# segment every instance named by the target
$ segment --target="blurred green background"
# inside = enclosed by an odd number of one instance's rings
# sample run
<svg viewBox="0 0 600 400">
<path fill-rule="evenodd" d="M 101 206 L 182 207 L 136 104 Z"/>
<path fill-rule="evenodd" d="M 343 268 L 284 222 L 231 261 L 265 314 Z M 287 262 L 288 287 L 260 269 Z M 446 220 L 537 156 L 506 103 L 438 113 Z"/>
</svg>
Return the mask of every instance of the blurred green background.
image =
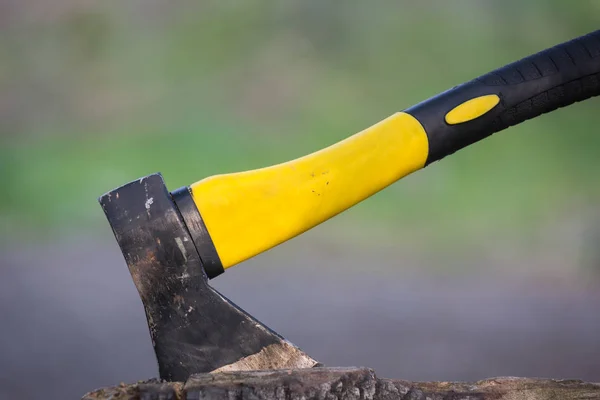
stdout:
<svg viewBox="0 0 600 400">
<path fill-rule="evenodd" d="M 0 208 L 4 231 L 27 230 L 28 234 L 44 236 L 59 229 L 96 229 L 103 219 L 95 197 L 120 184 L 155 171 L 162 172 L 172 189 L 212 174 L 261 167 L 307 154 L 344 138 L 390 115 L 455 85 L 541 49 L 597 28 L 599 2 L 527 1 L 383 2 L 377 6 L 358 2 L 345 5 L 320 1 L 284 2 L 77 2 L 62 0 L 54 4 L 32 6 L 9 1 L 4 12 L 0 42 L 2 162 L 3 180 Z M 530 248 L 547 231 L 546 224 L 571 219 L 593 207 L 599 192 L 595 164 L 600 136 L 596 133 L 598 101 L 591 101 L 557 112 L 502 133 L 393 186 L 342 217 L 353 226 L 355 220 L 385 230 L 385 236 L 396 242 L 395 231 L 410 231 L 420 235 L 416 241 L 453 248 L 490 231 Z"/>
<path fill-rule="evenodd" d="M 303 1 L 91 1 L 59 0 L 51 1 L 0 1 L 0 233 L 5 286 L 13 287 L 18 279 L 24 290 L 4 297 L 5 307 L 37 290 L 23 274 L 35 275 L 34 266 L 43 263 L 47 279 L 78 270 L 88 291 L 94 286 L 99 297 L 111 283 L 101 286 L 89 260 L 110 260 L 118 271 L 125 268 L 96 199 L 104 192 L 146 174 L 161 171 L 171 189 L 187 185 L 209 175 L 261 167 L 295 158 L 330 145 L 430 96 L 520 58 L 600 27 L 600 1 L 490 0 L 345 2 Z M 555 112 L 500 133 L 408 177 L 305 235 L 248 263 L 255 283 L 260 286 L 260 271 L 296 270 L 298 257 L 321 273 L 377 271 L 378 276 L 401 280 L 408 270 L 452 276 L 533 276 L 533 282 L 574 282 L 576 294 L 595 281 L 600 267 L 600 221 L 598 176 L 600 139 L 597 98 Z M 61 284 L 43 302 L 73 288 L 78 283 L 56 278 Z M 128 298 L 136 301 L 134 289 L 127 285 Z M 444 379 L 443 375 L 416 374 L 420 377 Z M 404 371 L 385 367 L 386 373 L 398 375 Z M 344 284 L 332 277 L 329 289 Z M 281 271 L 280 279 L 292 279 Z M 85 256 L 72 256 L 81 249 Z M 475 376 L 466 372 L 460 378 Z"/>
</svg>

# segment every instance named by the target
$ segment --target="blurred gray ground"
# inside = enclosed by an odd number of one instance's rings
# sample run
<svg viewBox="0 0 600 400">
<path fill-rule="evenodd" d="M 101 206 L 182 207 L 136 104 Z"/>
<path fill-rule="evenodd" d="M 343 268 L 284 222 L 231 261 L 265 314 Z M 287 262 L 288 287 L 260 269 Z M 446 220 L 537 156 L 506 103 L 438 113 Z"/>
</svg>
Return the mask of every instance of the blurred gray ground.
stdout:
<svg viewBox="0 0 600 400">
<path fill-rule="evenodd" d="M 327 365 L 373 367 L 380 376 L 417 380 L 469 380 L 502 375 L 571 378 L 600 381 L 600 281 L 572 278 L 542 278 L 534 273 L 515 277 L 514 273 L 502 275 L 502 265 L 476 265 L 480 273 L 456 274 L 432 273 L 422 260 L 398 249 L 374 250 L 323 242 L 316 233 L 298 238 L 231 270 L 211 283 L 235 302 Z M 2 326 L 0 345 L 0 398 L 73 399 L 94 388 L 153 377 L 157 372 L 141 303 L 116 244 L 108 238 L 99 242 L 84 235 L 28 247 L 25 240 L 21 246 L 3 247 L 0 274 L 0 319 Z"/>
</svg>

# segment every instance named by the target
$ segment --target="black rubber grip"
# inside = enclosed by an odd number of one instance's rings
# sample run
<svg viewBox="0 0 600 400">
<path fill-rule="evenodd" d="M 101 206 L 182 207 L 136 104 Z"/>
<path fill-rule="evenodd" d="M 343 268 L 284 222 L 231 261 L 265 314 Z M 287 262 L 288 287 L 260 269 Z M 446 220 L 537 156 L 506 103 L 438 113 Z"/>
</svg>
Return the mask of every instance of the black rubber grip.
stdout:
<svg viewBox="0 0 600 400">
<path fill-rule="evenodd" d="M 561 44 L 525 58 L 458 86 L 405 110 L 419 120 L 427 133 L 429 144 L 428 164 L 441 159 L 496 132 L 551 111 L 600 94 L 600 30 Z M 461 123 L 449 124 L 446 120 L 446 115 L 456 107 L 470 100 L 488 95 L 498 95 L 499 103 L 482 115 Z"/>
</svg>

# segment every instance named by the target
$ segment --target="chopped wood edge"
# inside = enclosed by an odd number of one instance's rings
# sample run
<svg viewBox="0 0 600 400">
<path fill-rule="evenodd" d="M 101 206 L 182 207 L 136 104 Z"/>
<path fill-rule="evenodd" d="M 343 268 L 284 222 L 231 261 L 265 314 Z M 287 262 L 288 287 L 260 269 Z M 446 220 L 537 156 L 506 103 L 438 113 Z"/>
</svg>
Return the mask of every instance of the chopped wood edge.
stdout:
<svg viewBox="0 0 600 400">
<path fill-rule="evenodd" d="M 330 368 L 324 366 L 306 369 L 222 372 L 210 374 L 193 375 L 185 382 L 162 382 L 156 379 L 140 382 L 99 389 L 84 395 L 81 400 L 207 400 L 241 400 L 245 399 L 268 400 L 547 400 L 581 400 L 600 399 L 600 383 L 591 383 L 580 380 L 563 380 L 513 377 L 497 377 L 474 382 L 416 382 L 394 379 L 378 378 L 371 368 L 344 367 Z"/>
</svg>

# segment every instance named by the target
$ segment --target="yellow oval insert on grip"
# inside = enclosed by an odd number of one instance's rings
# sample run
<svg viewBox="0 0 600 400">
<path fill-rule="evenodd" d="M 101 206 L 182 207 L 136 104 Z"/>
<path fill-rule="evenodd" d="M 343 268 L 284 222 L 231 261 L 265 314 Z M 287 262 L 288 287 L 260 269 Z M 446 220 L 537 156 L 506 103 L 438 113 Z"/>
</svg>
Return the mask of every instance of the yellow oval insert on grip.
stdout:
<svg viewBox="0 0 600 400">
<path fill-rule="evenodd" d="M 486 95 L 471 99 L 457 106 L 445 115 L 445 119 L 448 124 L 452 125 L 467 122 L 475 119 L 483 115 L 495 107 L 499 103 L 500 99 L 497 95 L 492 94 L 490 95 Z"/>
<path fill-rule="evenodd" d="M 224 268 L 230 267 L 267 250 L 319 224 L 365 199 L 405 176 L 425 166 L 428 154 L 428 138 L 420 122 L 407 113 L 399 112 L 361 132 L 329 147 L 295 160 L 265 168 L 244 172 L 212 176 L 190 186 L 194 201 L 204 221 Z"/>
</svg>

